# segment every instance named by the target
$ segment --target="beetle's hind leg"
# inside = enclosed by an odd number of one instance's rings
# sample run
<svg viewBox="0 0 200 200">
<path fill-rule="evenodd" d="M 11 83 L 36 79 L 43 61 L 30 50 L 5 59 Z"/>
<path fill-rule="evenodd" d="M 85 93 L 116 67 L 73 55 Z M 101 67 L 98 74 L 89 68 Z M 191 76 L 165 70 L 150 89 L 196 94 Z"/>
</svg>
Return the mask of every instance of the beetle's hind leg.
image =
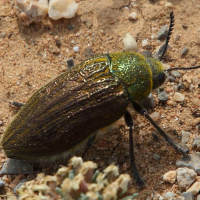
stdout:
<svg viewBox="0 0 200 200">
<path fill-rule="evenodd" d="M 130 163 L 130 167 L 136 182 L 137 186 L 139 186 L 141 188 L 145 186 L 145 182 L 144 181 L 141 177 L 136 165 L 135 160 L 134 154 L 133 137 L 132 128 L 133 130 L 133 123 L 132 118 L 129 112 L 127 110 L 124 116 L 126 124 L 129 128 L 129 151 Z"/>
<path fill-rule="evenodd" d="M 135 102 L 133 102 L 133 105 L 134 109 L 142 115 L 144 115 L 148 120 L 155 128 L 160 135 L 175 149 L 179 152 L 184 155 L 187 155 L 189 153 L 189 149 L 186 146 L 179 143 L 178 143 L 165 133 L 165 132 L 152 118 L 148 115 L 147 110 L 142 107 L 142 106 Z"/>
</svg>

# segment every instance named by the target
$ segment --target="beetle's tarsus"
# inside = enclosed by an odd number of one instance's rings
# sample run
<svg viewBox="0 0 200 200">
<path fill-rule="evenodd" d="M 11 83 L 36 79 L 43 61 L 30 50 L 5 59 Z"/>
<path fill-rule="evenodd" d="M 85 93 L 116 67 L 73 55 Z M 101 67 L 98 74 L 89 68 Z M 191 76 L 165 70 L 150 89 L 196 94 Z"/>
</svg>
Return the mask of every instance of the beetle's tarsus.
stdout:
<svg viewBox="0 0 200 200">
<path fill-rule="evenodd" d="M 130 166 L 131 172 L 132 172 L 136 182 L 137 185 L 141 190 L 144 186 L 145 188 L 145 183 L 143 179 L 141 177 L 136 165 L 135 161 L 134 152 L 133 139 L 133 135 L 132 131 L 133 127 L 133 123 L 132 118 L 129 112 L 127 110 L 124 116 L 125 120 L 125 121 L 127 125 L 129 128 L 129 152 L 130 162 Z"/>
<path fill-rule="evenodd" d="M 178 143 L 165 133 L 165 131 L 152 119 L 141 105 L 135 102 L 133 102 L 133 106 L 136 111 L 142 115 L 144 115 L 148 120 L 156 129 L 161 136 L 175 149 L 182 154 L 185 155 L 189 153 L 189 149 L 184 145 L 182 145 Z"/>
<path fill-rule="evenodd" d="M 161 136 L 175 149 L 182 154 L 185 155 L 189 153 L 189 149 L 185 146 L 180 144 L 181 143 L 178 143 L 165 133 L 165 132 L 151 117 L 146 113 L 144 116 L 147 118 L 156 129 Z"/>
</svg>

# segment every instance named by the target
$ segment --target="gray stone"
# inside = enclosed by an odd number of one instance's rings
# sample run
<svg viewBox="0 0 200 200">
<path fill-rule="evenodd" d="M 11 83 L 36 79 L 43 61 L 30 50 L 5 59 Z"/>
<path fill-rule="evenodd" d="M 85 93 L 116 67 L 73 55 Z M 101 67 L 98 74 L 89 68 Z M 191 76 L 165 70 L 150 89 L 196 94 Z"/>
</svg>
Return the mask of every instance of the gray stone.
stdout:
<svg viewBox="0 0 200 200">
<path fill-rule="evenodd" d="M 167 92 L 163 90 L 164 91 L 161 91 L 158 95 L 158 99 L 163 102 L 168 101 L 169 97 L 168 99 L 168 95 Z"/>
<path fill-rule="evenodd" d="M 15 194 L 16 194 L 16 191 L 19 187 L 20 189 L 20 186 L 24 184 L 24 183 L 28 181 L 26 179 L 22 179 L 24 180 L 20 180 L 22 181 L 13 189 Z"/>
<path fill-rule="evenodd" d="M 172 71 L 171 74 L 171 76 L 178 77 L 182 76 L 181 75 L 181 73 L 177 71 Z"/>
<path fill-rule="evenodd" d="M 177 85 L 178 86 L 178 90 L 184 89 L 185 85 L 184 87 L 184 82 L 183 84 L 182 82 Z"/>
<path fill-rule="evenodd" d="M 180 195 L 185 198 L 187 200 L 194 200 L 194 196 L 189 192 L 185 192 Z"/>
<path fill-rule="evenodd" d="M 136 101 L 143 105 L 146 109 L 150 109 L 155 107 L 156 106 L 154 100 L 152 93 L 150 93 L 146 98 L 139 101 Z"/>
<path fill-rule="evenodd" d="M 197 198 L 197 200 L 200 200 L 200 195 L 198 195 Z"/>
<path fill-rule="evenodd" d="M 166 38 L 168 33 L 168 29 L 167 26 L 162 26 L 158 32 L 157 37 L 158 40 L 163 39 L 165 39 Z"/>
<path fill-rule="evenodd" d="M 169 76 L 168 78 L 170 82 L 174 82 L 175 81 L 175 77 L 173 76 Z"/>
<path fill-rule="evenodd" d="M 170 199 L 176 196 L 175 195 L 173 192 L 167 192 L 163 194 L 162 197 L 167 200 L 168 199 Z"/>
<path fill-rule="evenodd" d="M 186 47 L 182 50 L 181 55 L 181 56 L 185 56 L 188 52 L 190 50 Z"/>
<path fill-rule="evenodd" d="M 197 175 L 193 169 L 185 168 L 179 168 L 176 170 L 177 174 L 177 181 L 179 188 L 180 189 L 187 190 L 196 179 Z"/>
<path fill-rule="evenodd" d="M 67 28 L 70 30 L 73 30 L 75 28 L 73 26 L 69 24 L 68 26 L 67 24 Z"/>
<path fill-rule="evenodd" d="M 177 85 L 173 85 L 173 89 L 175 93 L 176 92 L 178 91 L 178 86 Z"/>
<path fill-rule="evenodd" d="M 197 152 L 193 154 L 189 154 L 186 156 L 184 156 L 176 162 L 176 166 L 179 167 L 187 167 L 191 169 L 196 170 L 194 171 L 198 174 L 200 174 L 200 161 L 199 163 L 200 157 L 200 152 Z"/>
<path fill-rule="evenodd" d="M 11 175 L 28 174 L 32 174 L 33 172 L 33 168 L 28 162 L 19 160 L 13 159 L 8 158 L 5 163 L 4 163 L 2 168 L 0 172 L 1 175 Z"/>
<path fill-rule="evenodd" d="M 153 153 L 153 159 L 155 160 L 159 160 L 161 158 L 160 155 L 155 153 L 154 155 Z"/>
<path fill-rule="evenodd" d="M 193 142 L 193 147 L 195 147 L 199 148 L 200 146 L 200 137 L 196 137 Z"/>
<path fill-rule="evenodd" d="M 3 188 L 5 184 L 5 182 L 0 179 L 0 188 Z"/>
</svg>

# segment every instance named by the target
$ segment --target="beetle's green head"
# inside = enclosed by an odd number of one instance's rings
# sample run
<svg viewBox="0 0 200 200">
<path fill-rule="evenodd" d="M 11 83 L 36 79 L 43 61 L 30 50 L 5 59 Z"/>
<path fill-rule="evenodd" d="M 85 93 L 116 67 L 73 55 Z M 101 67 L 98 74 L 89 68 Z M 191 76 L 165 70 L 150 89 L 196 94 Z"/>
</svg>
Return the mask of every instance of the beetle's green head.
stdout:
<svg viewBox="0 0 200 200">
<path fill-rule="evenodd" d="M 164 71 L 164 67 L 162 66 L 161 62 L 156 59 L 149 54 L 148 52 L 144 52 L 143 55 L 148 63 L 151 69 L 152 73 L 152 89 L 155 89 L 159 87 L 164 83 L 166 79 L 166 75 Z"/>
</svg>

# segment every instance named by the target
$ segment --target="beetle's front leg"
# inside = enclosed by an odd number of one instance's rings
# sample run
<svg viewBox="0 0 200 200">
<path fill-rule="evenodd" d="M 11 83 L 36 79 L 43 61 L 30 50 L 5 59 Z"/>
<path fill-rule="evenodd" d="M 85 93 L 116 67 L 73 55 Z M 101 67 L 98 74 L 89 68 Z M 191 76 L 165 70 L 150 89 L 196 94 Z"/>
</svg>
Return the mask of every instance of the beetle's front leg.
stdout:
<svg viewBox="0 0 200 200">
<path fill-rule="evenodd" d="M 142 115 L 144 115 L 155 128 L 162 137 L 175 149 L 179 152 L 184 155 L 187 155 L 189 153 L 189 149 L 184 145 L 182 145 L 178 143 L 166 134 L 164 130 L 149 116 L 146 109 L 139 104 L 135 102 L 133 102 L 133 105 L 134 109 Z"/>
<path fill-rule="evenodd" d="M 130 168 L 136 181 L 137 186 L 139 186 L 141 188 L 145 186 L 145 182 L 144 181 L 141 177 L 137 168 L 135 161 L 134 153 L 133 140 L 133 135 L 132 131 L 133 127 L 133 123 L 132 118 L 129 112 L 127 110 L 124 116 L 126 124 L 129 128 L 129 150 L 130 164 Z"/>
</svg>

